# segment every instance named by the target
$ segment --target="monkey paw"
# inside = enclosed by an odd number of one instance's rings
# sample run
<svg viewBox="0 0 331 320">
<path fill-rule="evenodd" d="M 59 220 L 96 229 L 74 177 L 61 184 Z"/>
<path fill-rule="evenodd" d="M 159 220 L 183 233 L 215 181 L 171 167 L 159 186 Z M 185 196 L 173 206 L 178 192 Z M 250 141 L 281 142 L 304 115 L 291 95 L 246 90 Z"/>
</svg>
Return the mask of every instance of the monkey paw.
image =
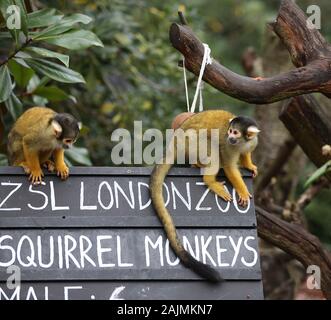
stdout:
<svg viewBox="0 0 331 320">
<path fill-rule="evenodd" d="M 238 196 L 238 204 L 243 207 L 246 207 L 248 204 L 249 199 L 253 197 L 252 196 L 248 191 L 238 192 L 237 190 Z"/>
<path fill-rule="evenodd" d="M 232 201 L 232 198 L 228 191 L 226 190 L 224 186 L 225 182 L 215 182 L 208 186 L 210 190 L 211 190 L 220 197 L 227 202 Z"/>
<path fill-rule="evenodd" d="M 68 178 L 69 174 L 69 168 L 64 164 L 62 165 L 61 165 L 56 168 L 57 170 L 57 176 L 59 176 L 62 180 L 66 180 Z"/>
<path fill-rule="evenodd" d="M 55 170 L 55 165 L 53 161 L 49 160 L 47 160 L 47 161 L 43 163 L 43 166 L 50 172 L 54 172 Z"/>
<path fill-rule="evenodd" d="M 44 175 L 41 169 L 39 168 L 35 169 L 31 169 L 30 171 L 29 180 L 30 180 L 32 184 L 40 184 L 42 183 L 42 179 Z"/>
<path fill-rule="evenodd" d="M 258 175 L 258 170 L 257 166 L 253 165 L 249 167 L 246 168 L 251 171 L 252 171 L 253 175 L 253 179 L 254 178 Z"/>
</svg>

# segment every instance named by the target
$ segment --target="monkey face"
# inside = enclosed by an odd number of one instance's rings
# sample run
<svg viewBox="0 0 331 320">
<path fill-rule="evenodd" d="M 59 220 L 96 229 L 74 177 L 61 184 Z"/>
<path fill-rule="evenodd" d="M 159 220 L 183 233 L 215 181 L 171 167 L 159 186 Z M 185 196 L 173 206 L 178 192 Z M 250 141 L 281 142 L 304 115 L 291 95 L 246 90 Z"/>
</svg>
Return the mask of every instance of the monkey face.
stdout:
<svg viewBox="0 0 331 320">
<path fill-rule="evenodd" d="M 260 131 L 257 126 L 256 122 L 252 118 L 241 116 L 240 116 L 230 120 L 229 127 L 227 134 L 227 140 L 228 144 L 233 145 L 241 145 L 246 143 L 254 139 Z"/>
<path fill-rule="evenodd" d="M 62 139 L 62 148 L 67 149 L 71 148 L 75 142 L 76 142 L 77 138 L 66 138 Z"/>
<path fill-rule="evenodd" d="M 231 126 L 229 127 L 227 134 L 228 134 L 227 141 L 229 144 L 234 145 L 239 144 L 242 139 L 242 134 L 240 130 Z"/>
<path fill-rule="evenodd" d="M 80 129 L 80 126 L 78 122 L 72 115 L 64 113 L 61 113 L 56 115 L 52 121 L 52 125 L 60 148 L 66 149 L 70 148 L 74 144 L 78 137 Z"/>
</svg>

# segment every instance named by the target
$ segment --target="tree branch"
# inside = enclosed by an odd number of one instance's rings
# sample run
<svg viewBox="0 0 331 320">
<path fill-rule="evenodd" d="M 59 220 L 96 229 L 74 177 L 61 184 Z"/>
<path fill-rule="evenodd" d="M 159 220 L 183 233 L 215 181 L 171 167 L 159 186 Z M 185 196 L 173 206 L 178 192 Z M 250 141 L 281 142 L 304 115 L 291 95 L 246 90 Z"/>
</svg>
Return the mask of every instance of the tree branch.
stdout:
<svg viewBox="0 0 331 320">
<path fill-rule="evenodd" d="M 283 0 L 279 12 L 277 19 L 272 25 L 273 29 L 282 40 L 289 50 L 293 61 L 296 65 L 301 67 L 282 74 L 260 80 L 256 80 L 249 77 L 239 75 L 233 72 L 214 60 L 212 64 L 206 66 L 203 79 L 217 89 L 231 96 L 250 103 L 262 104 L 270 103 L 306 93 L 320 92 L 331 96 L 331 51 L 329 46 L 317 30 L 312 30 L 307 27 L 307 19 L 302 11 L 295 3 L 290 0 Z M 170 40 L 173 46 L 185 56 L 185 66 L 188 70 L 197 75 L 199 74 L 204 51 L 203 45 L 190 28 L 186 26 L 173 23 L 170 28 Z"/>
<path fill-rule="evenodd" d="M 311 95 L 306 95 L 293 98 L 284 104 L 283 108 L 279 117 L 299 145 L 314 164 L 319 167 L 323 165 L 330 158 L 326 155 L 323 155 L 322 151 L 321 151 L 324 145 L 331 144 L 331 127 L 330 122 L 327 116 L 319 106 L 315 98 Z M 331 174 L 327 176 L 331 178 Z"/>
<path fill-rule="evenodd" d="M 321 273 L 321 288 L 326 298 L 331 300 L 331 258 L 330 253 L 325 250 L 319 240 L 299 225 L 286 222 L 259 207 L 256 207 L 257 216 L 258 232 L 259 236 L 265 240 L 280 248 L 301 262 L 306 269 L 310 265 L 316 265 L 320 267 Z"/>
</svg>

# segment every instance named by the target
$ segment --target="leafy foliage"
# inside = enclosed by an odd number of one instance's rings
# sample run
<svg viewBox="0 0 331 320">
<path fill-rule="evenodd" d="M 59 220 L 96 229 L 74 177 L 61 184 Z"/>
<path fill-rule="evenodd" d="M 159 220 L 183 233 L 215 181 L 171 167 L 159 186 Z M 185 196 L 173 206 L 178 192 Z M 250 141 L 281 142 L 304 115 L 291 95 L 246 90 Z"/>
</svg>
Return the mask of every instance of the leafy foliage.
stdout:
<svg viewBox="0 0 331 320">
<path fill-rule="evenodd" d="M 318 180 L 327 173 L 330 172 L 331 172 L 331 160 L 329 161 L 328 161 L 322 166 L 315 171 L 309 178 L 306 182 L 304 186 L 306 188 L 308 187 L 312 184 Z"/>
<path fill-rule="evenodd" d="M 69 50 L 79 50 L 86 49 L 92 46 L 103 46 L 101 41 L 92 31 L 81 29 L 79 25 L 91 23 L 92 18 L 87 15 L 77 13 L 66 16 L 55 8 L 46 8 L 33 12 L 27 13 L 24 0 L 1 0 L 0 5 L 1 18 L 4 22 L 1 29 L 0 38 L 4 45 L 0 55 L 6 57 L 0 60 L 0 103 L 4 103 L 5 109 L 1 109 L 2 115 L 7 111 L 14 120 L 23 112 L 25 106 L 30 106 L 36 104 L 44 106 L 50 103 L 68 100 L 76 102 L 75 98 L 58 87 L 56 83 L 85 83 L 83 76 L 78 72 L 69 68 L 69 56 L 60 51 L 60 47 Z M 80 148 L 75 148 L 68 155 L 73 162 L 91 166 L 87 150 Z M 14 24 L 9 26 L 11 16 L 20 21 L 20 29 Z M 15 11 L 10 11 L 11 5 L 19 6 L 19 16 L 14 16 Z"/>
</svg>

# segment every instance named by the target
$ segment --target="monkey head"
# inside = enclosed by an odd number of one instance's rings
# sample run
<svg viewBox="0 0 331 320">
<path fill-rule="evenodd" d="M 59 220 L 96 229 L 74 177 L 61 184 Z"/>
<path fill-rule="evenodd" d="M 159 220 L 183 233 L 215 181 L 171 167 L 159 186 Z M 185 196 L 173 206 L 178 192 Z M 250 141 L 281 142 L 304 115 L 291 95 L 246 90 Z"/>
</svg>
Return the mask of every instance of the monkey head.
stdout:
<svg viewBox="0 0 331 320">
<path fill-rule="evenodd" d="M 70 148 L 76 141 L 78 137 L 80 129 L 80 125 L 78 121 L 70 114 L 66 113 L 59 113 L 54 116 L 51 122 L 58 142 L 59 147 L 66 149 Z"/>
<path fill-rule="evenodd" d="M 227 133 L 227 140 L 228 144 L 233 145 L 241 145 L 246 143 L 255 139 L 260 131 L 255 120 L 249 117 L 243 116 L 239 116 L 229 120 L 229 127 Z"/>
</svg>

